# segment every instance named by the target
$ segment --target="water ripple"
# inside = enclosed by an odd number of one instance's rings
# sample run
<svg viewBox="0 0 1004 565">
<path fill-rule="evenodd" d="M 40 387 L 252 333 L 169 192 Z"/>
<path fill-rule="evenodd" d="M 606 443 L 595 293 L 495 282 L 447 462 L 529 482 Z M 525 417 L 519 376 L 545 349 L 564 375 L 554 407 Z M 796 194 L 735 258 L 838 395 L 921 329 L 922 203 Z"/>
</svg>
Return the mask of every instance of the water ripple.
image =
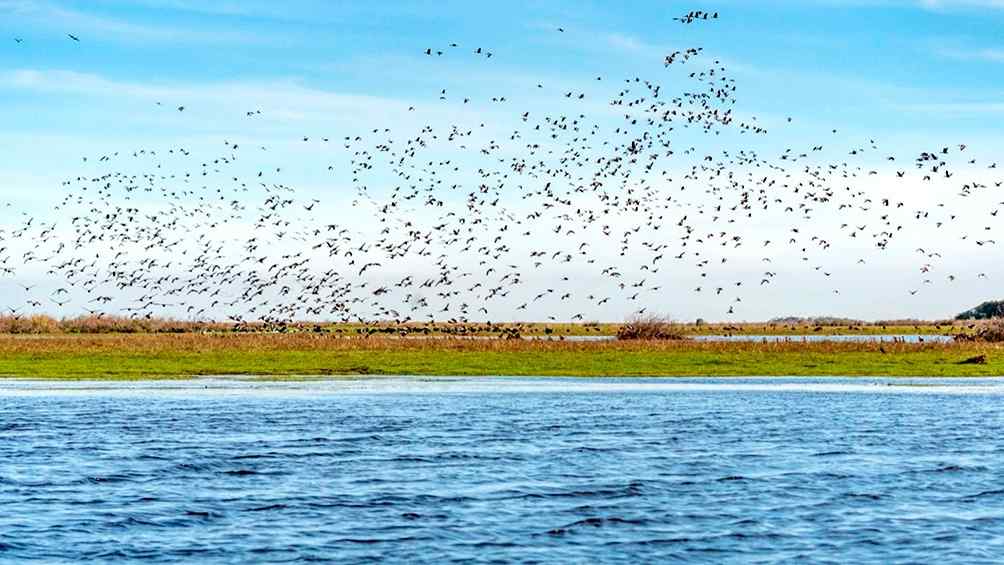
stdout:
<svg viewBox="0 0 1004 565">
<path fill-rule="evenodd" d="M 720 381 L 589 380 L 405 379 L 274 384 L 220 380 L 150 385 L 0 383 L 0 560 L 79 561 L 178 561 L 619 562 L 995 562 L 1004 552 L 1004 497 L 999 470 L 1004 467 L 1000 381 L 767 381 L 755 379 Z"/>
</svg>

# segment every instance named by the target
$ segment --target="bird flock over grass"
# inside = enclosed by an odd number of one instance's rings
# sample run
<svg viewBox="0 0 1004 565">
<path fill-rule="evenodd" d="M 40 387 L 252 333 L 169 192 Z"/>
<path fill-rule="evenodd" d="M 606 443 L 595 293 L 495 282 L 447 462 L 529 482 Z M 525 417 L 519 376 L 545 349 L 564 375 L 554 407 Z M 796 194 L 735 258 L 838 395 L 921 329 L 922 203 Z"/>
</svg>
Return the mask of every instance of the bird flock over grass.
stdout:
<svg viewBox="0 0 1004 565">
<path fill-rule="evenodd" d="M 333 205 L 297 188 L 287 171 L 314 165 L 310 160 L 274 163 L 266 145 L 220 138 L 215 154 L 198 154 L 184 146 L 133 148 L 81 158 L 82 173 L 66 180 L 50 214 L 7 213 L 0 231 L 0 276 L 12 286 L 3 293 L 3 306 L 13 317 L 42 312 L 143 317 L 174 315 L 193 320 L 476 323 L 502 319 L 584 321 L 614 303 L 627 315 L 696 294 L 714 295 L 722 319 L 741 314 L 749 288 L 768 287 L 785 275 L 828 286 L 835 258 L 852 253 L 860 275 L 892 250 L 908 250 L 918 283 L 903 294 L 917 295 L 924 287 L 987 274 L 944 272 L 939 248 L 915 243 L 917 229 L 955 240 L 993 260 L 998 209 L 992 205 L 984 218 L 961 219 L 953 206 L 975 195 L 998 201 L 1002 182 L 995 162 L 978 162 L 960 142 L 911 155 L 894 155 L 870 138 L 848 148 L 820 140 L 772 152 L 763 141 L 793 120 L 762 120 L 739 106 L 740 85 L 726 64 L 693 45 L 653 62 L 651 76 L 593 75 L 570 88 L 532 82 L 488 98 L 443 87 L 406 111 L 421 123 L 424 110 L 437 117 L 414 129 L 407 125 L 295 137 L 304 153 L 325 155 L 324 173 L 346 186 Z M 441 46 L 415 46 L 415 56 L 433 63 L 457 55 L 498 61 L 499 50 L 444 41 Z M 675 19 L 686 25 L 715 25 L 718 12 L 690 11 Z M 913 202 L 906 186 L 936 186 L 937 202 Z M 159 111 L 184 112 L 192 103 L 164 100 Z M 802 268 L 785 272 L 773 265 L 782 257 L 794 258 Z M 234 109 L 246 120 L 261 119 L 266 109 Z M 42 273 L 47 285 L 26 279 L 28 273 Z M 545 102 L 521 106 L 521 96 Z M 497 124 L 486 121 L 501 114 L 509 119 Z M 819 227 L 833 222 L 832 234 Z"/>
</svg>

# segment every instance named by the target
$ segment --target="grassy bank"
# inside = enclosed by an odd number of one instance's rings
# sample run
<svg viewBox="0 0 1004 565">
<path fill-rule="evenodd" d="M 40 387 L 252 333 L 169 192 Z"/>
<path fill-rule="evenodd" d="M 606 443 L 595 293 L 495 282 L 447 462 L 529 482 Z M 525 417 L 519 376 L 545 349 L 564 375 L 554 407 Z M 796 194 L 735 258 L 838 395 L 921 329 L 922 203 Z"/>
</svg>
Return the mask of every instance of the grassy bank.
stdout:
<svg viewBox="0 0 1004 565">
<path fill-rule="evenodd" d="M 119 379 L 180 378 L 202 375 L 438 375 L 593 376 L 1004 376 L 1004 347 L 978 343 L 918 344 L 841 343 L 833 342 L 808 343 L 636 342 L 582 342 L 509 340 L 350 338 L 305 334 L 256 334 L 242 335 L 182 334 L 178 335 L 0 336 L 0 376 L 63 379 Z M 987 364 L 959 364 L 963 360 L 980 355 L 986 356 Z"/>
</svg>

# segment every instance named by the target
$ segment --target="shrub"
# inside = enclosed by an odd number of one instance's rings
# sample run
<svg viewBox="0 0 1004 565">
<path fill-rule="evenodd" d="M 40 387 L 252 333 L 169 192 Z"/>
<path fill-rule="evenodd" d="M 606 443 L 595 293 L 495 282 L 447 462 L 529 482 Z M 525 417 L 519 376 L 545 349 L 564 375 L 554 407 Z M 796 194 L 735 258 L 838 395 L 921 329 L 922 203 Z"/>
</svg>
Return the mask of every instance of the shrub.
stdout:
<svg viewBox="0 0 1004 565">
<path fill-rule="evenodd" d="M 958 320 L 980 320 L 1004 317 L 1004 301 L 987 301 L 965 312 L 959 314 L 956 318 Z"/>
<path fill-rule="evenodd" d="M 1004 343 L 1004 319 L 999 318 L 981 325 L 973 334 L 960 334 L 955 336 L 955 341 L 975 341 L 991 343 Z"/>
<path fill-rule="evenodd" d="M 618 340 L 681 340 L 686 339 L 677 326 L 668 317 L 655 315 L 636 316 L 629 319 L 618 329 L 617 336 Z"/>
<path fill-rule="evenodd" d="M 57 321 L 49 316 L 41 315 L 32 315 L 28 316 L 6 316 L 0 317 L 0 333 L 15 334 L 39 334 L 58 333 L 59 329 L 59 325 Z"/>
<path fill-rule="evenodd" d="M 172 333 L 222 332 L 235 330 L 234 324 L 211 322 L 197 322 L 179 321 L 163 318 L 149 318 L 141 317 L 133 318 L 118 316 L 81 316 L 59 320 L 47 315 L 13 316 L 0 316 L 0 334 L 93 334 Z"/>
</svg>

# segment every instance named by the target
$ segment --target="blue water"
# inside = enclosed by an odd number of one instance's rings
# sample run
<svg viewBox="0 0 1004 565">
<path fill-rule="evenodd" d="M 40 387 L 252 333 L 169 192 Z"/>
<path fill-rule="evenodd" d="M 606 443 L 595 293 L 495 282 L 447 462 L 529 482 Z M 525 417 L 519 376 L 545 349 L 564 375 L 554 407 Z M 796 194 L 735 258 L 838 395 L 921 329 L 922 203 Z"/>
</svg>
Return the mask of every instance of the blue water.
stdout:
<svg viewBox="0 0 1004 565">
<path fill-rule="evenodd" d="M 691 338 L 699 341 L 784 342 L 893 342 L 918 343 L 928 342 L 935 343 L 947 343 L 954 340 L 954 336 L 944 335 L 920 335 L 914 334 L 892 335 L 821 335 L 811 334 L 809 335 L 790 335 L 786 336 L 770 335 L 717 335 L 695 336 Z"/>
<path fill-rule="evenodd" d="M 691 336 L 687 338 L 699 341 L 756 342 L 863 342 L 947 343 L 954 341 L 954 337 L 949 335 L 890 334 L 886 335 L 875 334 L 871 335 L 856 334 L 852 335 L 841 334 L 837 335 L 815 334 L 801 335 L 761 335 L 730 334 L 726 335 L 705 335 Z M 617 340 L 616 336 L 533 336 L 524 339 L 537 340 L 598 341 L 610 341 Z"/>
<path fill-rule="evenodd" d="M 989 381 L 787 380 L 371 379 L 272 384 L 232 380 L 129 384 L 0 382 L 0 560 L 233 562 L 331 559 L 341 562 L 640 562 L 693 561 L 719 563 L 828 561 L 850 563 L 930 562 L 945 563 L 999 562 L 1004 554 L 1004 382 Z"/>
</svg>

